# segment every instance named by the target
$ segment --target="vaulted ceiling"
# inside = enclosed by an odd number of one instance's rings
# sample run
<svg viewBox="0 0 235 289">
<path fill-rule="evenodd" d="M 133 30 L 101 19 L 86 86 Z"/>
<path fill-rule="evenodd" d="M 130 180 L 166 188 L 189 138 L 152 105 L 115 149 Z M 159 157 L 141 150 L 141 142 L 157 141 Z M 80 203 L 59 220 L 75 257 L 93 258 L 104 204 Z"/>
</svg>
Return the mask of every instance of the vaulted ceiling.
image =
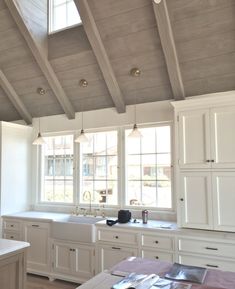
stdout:
<svg viewBox="0 0 235 289">
<path fill-rule="evenodd" d="M 23 119 L 30 124 L 33 117 L 45 116 L 65 113 L 68 118 L 74 118 L 74 113 L 84 110 L 92 110 L 110 107 L 115 107 L 118 113 L 125 112 L 125 105 L 173 99 L 179 100 L 189 96 L 231 90 L 235 89 L 235 0 L 229 0 L 83 0 L 74 0 L 83 21 L 82 25 L 47 36 L 47 0 L 0 0 L 0 120 L 10 121 Z M 130 70 L 137 66 L 141 71 L 141 76 L 135 78 L 130 75 Z M 88 80 L 88 86 L 84 88 L 78 85 L 81 79 Z M 36 91 L 40 86 L 46 91 L 42 96 Z"/>
</svg>

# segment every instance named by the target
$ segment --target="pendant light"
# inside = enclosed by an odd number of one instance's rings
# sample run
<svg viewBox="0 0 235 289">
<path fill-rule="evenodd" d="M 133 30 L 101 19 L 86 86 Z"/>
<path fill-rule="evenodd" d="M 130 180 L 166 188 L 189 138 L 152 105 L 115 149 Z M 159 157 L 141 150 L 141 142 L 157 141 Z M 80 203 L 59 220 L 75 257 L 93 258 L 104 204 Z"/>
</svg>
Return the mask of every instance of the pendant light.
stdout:
<svg viewBox="0 0 235 289">
<path fill-rule="evenodd" d="M 89 142 L 89 140 L 84 131 L 83 126 L 83 110 L 81 113 L 82 122 L 82 126 L 80 134 L 75 140 L 76 143 L 85 143 Z M 83 79 L 81 79 L 79 83 L 80 86 L 84 88 L 85 88 L 89 85 L 88 84 L 87 80 Z"/>
<path fill-rule="evenodd" d="M 136 118 L 137 120 L 136 113 L 136 97 L 135 97 L 134 114 L 134 122 L 133 129 L 129 135 L 127 136 L 130 138 L 142 138 L 142 135 L 137 126 L 137 123 Z M 131 68 L 130 75 L 134 77 L 139 77 L 141 73 L 141 71 L 137 68 L 133 68 L 132 70 Z M 137 89 L 136 87 L 136 91 L 137 93 Z"/>
<path fill-rule="evenodd" d="M 37 137 L 33 142 L 32 144 L 34 145 L 38 145 L 39 146 L 45 144 L 45 141 L 42 136 L 40 130 L 41 132 L 40 125 L 40 117 L 39 120 L 39 129 Z"/>
</svg>

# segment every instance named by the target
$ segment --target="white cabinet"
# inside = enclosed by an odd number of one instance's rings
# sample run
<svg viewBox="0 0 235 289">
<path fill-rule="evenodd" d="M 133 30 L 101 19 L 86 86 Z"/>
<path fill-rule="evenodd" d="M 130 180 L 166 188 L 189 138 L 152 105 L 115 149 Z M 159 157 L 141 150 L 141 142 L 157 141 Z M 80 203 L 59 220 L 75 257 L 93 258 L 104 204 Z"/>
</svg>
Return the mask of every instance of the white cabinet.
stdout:
<svg viewBox="0 0 235 289">
<path fill-rule="evenodd" d="M 113 245 L 106 245 L 102 244 L 104 245 L 100 245 L 97 247 L 98 251 L 98 272 L 100 272 L 104 270 L 109 269 L 115 265 L 119 262 L 127 258 L 127 257 L 136 256 L 138 255 L 137 250 L 137 248 L 133 248 L 127 247 L 124 246 L 119 244 Z"/>
<path fill-rule="evenodd" d="M 235 212 L 234 208 L 235 200 L 235 172 L 226 172 L 222 171 L 210 172 L 204 172 L 187 171 L 180 173 L 180 194 L 179 198 L 182 227 L 220 230 L 221 231 L 235 231 Z"/>
<path fill-rule="evenodd" d="M 186 169 L 191 168 L 197 169 L 208 168 L 235 168 L 235 152 L 234 148 L 235 146 L 235 106 L 227 107 L 208 109 L 189 110 L 187 111 L 179 112 L 178 116 L 179 144 L 179 156 L 178 160 L 180 168 Z"/>
<path fill-rule="evenodd" d="M 180 190 L 179 199 L 180 206 L 179 210 L 181 215 L 182 225 L 183 227 L 194 228 L 209 229 L 213 229 L 213 221 L 212 198 L 211 172 L 202 172 L 188 171 L 186 172 L 181 172 L 179 176 L 180 181 L 179 192 Z"/>
<path fill-rule="evenodd" d="M 34 222 L 24 222 L 24 241 L 29 242 L 31 247 L 28 249 L 27 260 L 27 271 L 33 273 L 45 273 L 47 274 L 50 270 L 50 264 L 49 241 L 49 230 L 50 226 L 48 223 Z"/>
<path fill-rule="evenodd" d="M 93 246 L 88 246 L 70 242 L 65 242 L 54 240 L 53 245 L 53 276 L 61 278 L 63 275 L 67 277 L 64 279 L 68 279 L 80 282 L 84 282 L 91 278 L 94 274 L 94 253 L 95 251 Z"/>
<path fill-rule="evenodd" d="M 20 220 L 9 218 L 3 218 L 3 223 L 2 221 L 3 227 L 3 238 L 6 239 L 18 240 L 19 241 L 23 240 L 22 235 L 22 222 L 18 221 Z"/>
</svg>

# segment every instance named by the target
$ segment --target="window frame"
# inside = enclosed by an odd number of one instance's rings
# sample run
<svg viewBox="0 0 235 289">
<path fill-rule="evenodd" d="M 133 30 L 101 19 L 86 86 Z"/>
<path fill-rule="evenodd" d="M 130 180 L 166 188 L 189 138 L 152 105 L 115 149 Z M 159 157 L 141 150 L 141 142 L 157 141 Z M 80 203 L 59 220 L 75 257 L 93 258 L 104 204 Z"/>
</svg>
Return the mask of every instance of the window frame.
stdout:
<svg viewBox="0 0 235 289">
<path fill-rule="evenodd" d="M 53 1 L 55 0 L 49 0 L 48 3 L 47 7 L 48 11 L 47 17 L 48 25 L 48 35 L 51 35 L 68 29 L 83 25 L 82 22 L 82 21 L 75 24 L 64 27 L 60 29 L 54 30 L 53 31 L 54 25 L 53 21 L 54 17 L 54 8 Z M 66 9 L 66 23 L 67 21 L 67 11 Z M 69 0 L 65 0 L 67 6 L 67 1 L 71 1 Z M 73 1 L 75 0 L 70 0 Z M 81 17 L 80 18 L 81 20 Z"/>
<path fill-rule="evenodd" d="M 175 211 L 175 207 L 174 186 L 174 171 L 173 167 L 174 157 L 174 150 L 173 152 L 174 147 L 173 142 L 174 141 L 173 134 L 174 136 L 173 126 L 172 122 L 158 122 L 160 123 L 142 124 L 138 124 L 138 128 L 143 128 L 158 127 L 169 126 L 170 128 L 170 137 L 171 145 L 170 143 L 171 151 L 171 203 L 171 208 L 152 207 L 144 206 L 126 205 L 127 190 L 128 180 L 126 165 L 127 161 L 126 142 L 125 135 L 125 131 L 133 128 L 133 126 L 127 126 L 123 127 L 123 153 L 122 157 L 124 166 L 123 164 L 124 169 L 122 171 L 122 178 L 123 182 L 122 191 L 123 192 L 122 197 L 122 207 L 129 210 L 141 211 L 143 208 L 151 211 L 158 212 L 156 211 L 163 212 L 173 212 Z"/>
<path fill-rule="evenodd" d="M 134 128 L 132 125 L 128 125 L 109 127 L 90 129 L 86 129 L 86 133 L 105 132 L 115 130 L 117 131 L 117 148 L 118 152 L 117 159 L 118 163 L 117 174 L 117 186 L 118 192 L 117 201 L 117 205 L 112 205 L 104 204 L 105 209 L 128 209 L 133 211 L 140 212 L 143 208 L 155 212 L 175 213 L 176 208 L 174 187 L 175 189 L 175 182 L 173 165 L 174 157 L 174 129 L 172 121 L 165 121 L 163 122 L 138 124 L 139 129 L 140 128 L 170 126 L 171 138 L 171 198 L 172 208 L 147 207 L 143 206 L 129 206 L 125 204 L 126 198 L 127 175 L 126 172 L 126 153 L 125 130 Z M 80 202 L 81 184 L 81 161 L 80 154 L 81 156 L 80 145 L 74 142 L 73 175 L 73 203 L 55 202 L 50 202 L 42 201 L 42 185 L 43 177 L 42 168 L 43 161 L 42 148 L 37 146 L 37 157 L 36 164 L 37 162 L 36 192 L 35 205 L 52 207 L 59 206 L 64 208 L 77 206 L 81 207 L 88 208 L 89 204 Z M 44 133 L 43 136 L 46 137 L 73 135 L 75 140 L 78 132 L 70 131 L 62 132 L 50 133 Z M 103 206 L 102 204 L 92 204 L 92 208 L 95 209 Z"/>
</svg>

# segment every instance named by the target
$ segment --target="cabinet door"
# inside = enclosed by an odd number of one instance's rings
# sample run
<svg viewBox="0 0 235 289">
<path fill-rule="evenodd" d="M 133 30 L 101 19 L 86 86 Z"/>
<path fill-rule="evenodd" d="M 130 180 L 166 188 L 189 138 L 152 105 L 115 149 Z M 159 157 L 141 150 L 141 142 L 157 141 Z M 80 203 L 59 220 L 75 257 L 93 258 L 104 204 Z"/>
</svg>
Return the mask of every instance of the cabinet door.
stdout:
<svg viewBox="0 0 235 289">
<path fill-rule="evenodd" d="M 75 248 L 75 252 L 74 250 L 72 258 L 73 259 L 73 263 L 74 267 L 73 266 L 73 271 L 75 275 L 81 277 L 79 278 L 84 278 L 84 282 L 93 276 L 94 276 L 94 248 L 92 247 L 81 245 L 77 245 L 73 248 Z"/>
<path fill-rule="evenodd" d="M 182 168 L 211 168 L 210 158 L 210 117 L 209 110 L 193 110 L 179 113 L 178 131 L 179 133 L 179 166 Z"/>
<path fill-rule="evenodd" d="M 67 243 L 60 243 L 54 242 L 53 246 L 54 250 L 53 259 L 53 271 L 58 273 L 67 274 L 71 275 L 73 272 L 72 255 L 75 249 L 69 244 Z"/>
<path fill-rule="evenodd" d="M 231 231 L 235 231 L 235 211 L 234 207 L 235 201 L 235 172 L 214 172 L 212 175 L 213 197 L 214 219 L 214 230 Z"/>
<path fill-rule="evenodd" d="M 33 272 L 49 272 L 49 248 L 48 244 L 49 234 L 49 224 L 36 222 L 26 222 L 24 226 L 24 239 L 25 241 L 30 243 L 30 246 L 28 250 L 27 259 L 27 267 L 28 271 Z"/>
<path fill-rule="evenodd" d="M 217 168 L 235 168 L 235 110 L 235 106 L 230 107 L 225 107 L 213 109 L 211 111 L 211 137 L 212 135 L 211 141 L 212 157 L 213 161 L 212 163 L 212 167 Z"/>
<path fill-rule="evenodd" d="M 130 248 L 119 246 L 100 245 L 98 248 L 98 272 L 104 271 L 105 269 L 109 269 L 113 266 L 115 265 L 119 262 L 131 256 L 137 256 L 137 249 L 133 248 Z"/>
<path fill-rule="evenodd" d="M 208 229 L 213 229 L 212 208 L 212 204 L 211 181 L 211 174 L 208 172 L 186 172 L 180 174 L 180 194 L 179 198 L 181 214 L 181 222 L 183 227 L 193 228 Z"/>
</svg>

